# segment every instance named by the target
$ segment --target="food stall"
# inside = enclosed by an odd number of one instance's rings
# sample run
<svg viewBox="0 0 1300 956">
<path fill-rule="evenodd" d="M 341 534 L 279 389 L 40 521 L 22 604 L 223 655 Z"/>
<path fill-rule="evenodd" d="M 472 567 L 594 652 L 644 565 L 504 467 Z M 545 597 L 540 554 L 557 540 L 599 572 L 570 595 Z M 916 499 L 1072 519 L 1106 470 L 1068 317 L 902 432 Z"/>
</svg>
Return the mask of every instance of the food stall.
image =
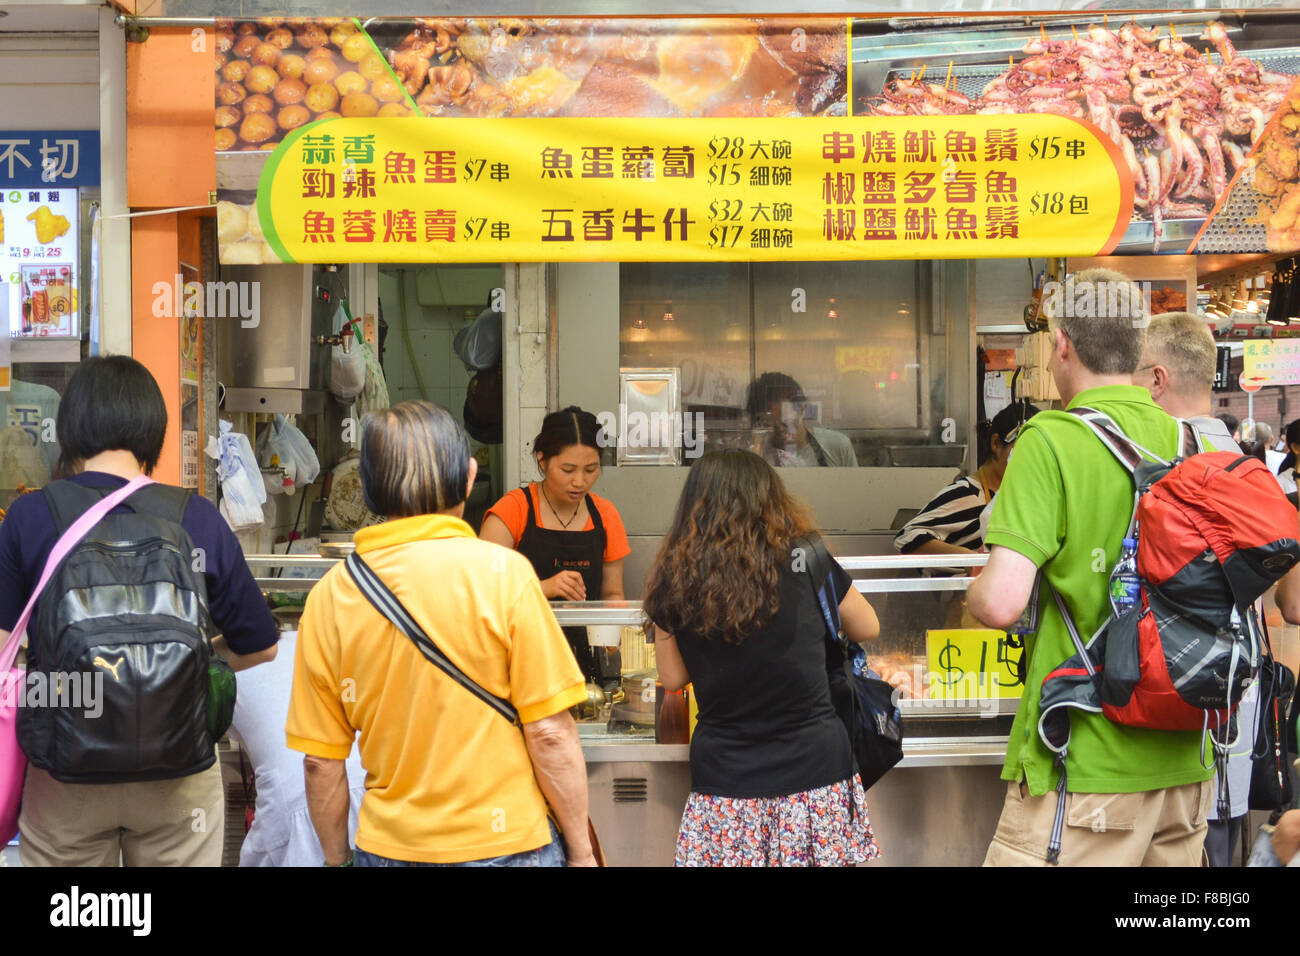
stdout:
<svg viewBox="0 0 1300 956">
<path fill-rule="evenodd" d="M 980 862 L 1002 801 L 998 772 L 1018 694 L 1012 648 L 962 613 L 971 560 L 896 555 L 896 530 L 974 458 L 974 424 L 1015 398 L 1054 401 L 1038 315 L 1047 284 L 1089 263 L 1114 266 L 1141 283 L 1159 311 L 1208 306 L 1214 279 L 1279 261 L 1291 252 L 1296 173 L 1283 162 L 1290 85 L 1300 69 L 1300 17 L 1265 11 L 1212 18 L 1198 13 L 1159 13 L 1121 19 L 1070 14 L 967 18 L 439 18 L 263 17 L 242 21 L 129 19 L 142 65 L 180 31 L 208 30 L 206 124 L 216 196 L 198 281 L 229 283 L 230 294 L 193 318 L 215 344 L 194 384 L 256 452 L 286 417 L 312 445 L 322 477 L 290 480 L 284 460 L 258 455 L 271 498 L 244 536 L 249 563 L 291 627 L 295 601 L 371 517 L 359 503 L 354 450 L 366 404 L 424 395 L 461 414 L 470 384 L 450 343 L 485 311 L 501 313 L 500 437 L 473 445 L 493 496 L 533 476 L 529 442 L 546 410 L 576 404 L 605 416 L 610 438 L 598 491 L 620 508 L 633 550 L 624 564 L 628 604 L 557 605 L 560 623 L 587 627 L 614 668 L 592 694 L 581 721 L 596 822 L 613 863 L 667 863 L 689 780 L 686 745 L 666 729 L 635 601 L 691 462 L 708 448 L 751 447 L 778 463 L 883 621 L 873 663 L 904 688 L 905 760 L 868 795 L 888 864 Z M 751 385 L 769 373 L 794 381 L 805 423 L 836 454 L 801 468 L 754 413 Z M 361 352 L 366 394 L 344 401 L 330 379 Z"/>
</svg>

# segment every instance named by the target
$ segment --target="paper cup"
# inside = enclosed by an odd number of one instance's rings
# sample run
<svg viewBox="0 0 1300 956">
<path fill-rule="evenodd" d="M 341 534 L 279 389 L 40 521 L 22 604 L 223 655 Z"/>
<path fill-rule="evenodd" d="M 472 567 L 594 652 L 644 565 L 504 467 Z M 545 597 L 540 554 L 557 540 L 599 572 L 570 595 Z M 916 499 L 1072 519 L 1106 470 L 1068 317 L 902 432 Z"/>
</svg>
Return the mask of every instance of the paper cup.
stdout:
<svg viewBox="0 0 1300 956">
<path fill-rule="evenodd" d="M 621 645 L 622 625 L 589 625 L 587 629 L 589 646 L 617 647 Z"/>
</svg>

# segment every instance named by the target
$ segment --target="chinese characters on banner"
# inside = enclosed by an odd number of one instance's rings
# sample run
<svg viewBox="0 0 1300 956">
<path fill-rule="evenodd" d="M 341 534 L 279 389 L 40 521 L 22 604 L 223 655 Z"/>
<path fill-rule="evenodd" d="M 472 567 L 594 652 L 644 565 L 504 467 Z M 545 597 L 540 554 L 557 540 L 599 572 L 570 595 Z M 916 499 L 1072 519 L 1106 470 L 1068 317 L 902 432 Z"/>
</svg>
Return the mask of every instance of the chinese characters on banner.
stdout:
<svg viewBox="0 0 1300 956">
<path fill-rule="evenodd" d="M 64 188 L 99 185 L 100 161 L 98 131 L 0 131 L 0 189 L 53 187 Z"/>
<path fill-rule="evenodd" d="M 1114 145 L 1087 123 L 1045 113 L 1023 116 L 713 119 L 338 119 L 309 124 L 287 137 L 269 160 L 260 178 L 257 209 L 266 240 L 281 260 L 298 262 L 441 261 L 642 261 L 943 258 L 1036 255 L 1102 255 L 1113 249 L 1132 215 L 1133 182 Z"/>
<path fill-rule="evenodd" d="M 1243 342 L 1244 360 L 1242 378 L 1243 382 L 1265 386 L 1300 384 L 1300 339 L 1259 340 L 1255 339 Z"/>
</svg>

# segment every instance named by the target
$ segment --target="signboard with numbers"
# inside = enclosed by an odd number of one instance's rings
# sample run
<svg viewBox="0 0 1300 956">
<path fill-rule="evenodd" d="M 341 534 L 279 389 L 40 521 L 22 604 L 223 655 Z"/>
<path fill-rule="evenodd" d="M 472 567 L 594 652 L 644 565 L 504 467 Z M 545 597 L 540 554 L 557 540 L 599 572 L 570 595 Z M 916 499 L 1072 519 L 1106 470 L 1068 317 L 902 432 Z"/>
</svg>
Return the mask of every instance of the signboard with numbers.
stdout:
<svg viewBox="0 0 1300 956">
<path fill-rule="evenodd" d="M 1129 224 L 1133 184 L 1113 144 L 1084 121 L 1045 113 L 1008 119 L 998 116 L 643 120 L 621 119 L 337 119 L 310 124 L 286 136 L 262 171 L 257 197 L 258 220 L 266 242 L 281 261 L 599 261 L 865 259 L 1027 256 L 1046 248 L 1068 255 L 1105 254 Z"/>
<path fill-rule="evenodd" d="M 1243 390 L 1254 391 L 1266 386 L 1300 384 L 1300 340 L 1292 339 L 1281 340 L 1251 339 L 1243 343 L 1244 360 L 1241 381 Z"/>
<path fill-rule="evenodd" d="M 1018 676 L 1018 665 L 1024 649 L 1012 646 L 1006 633 L 994 630 L 972 629 L 967 630 L 932 630 L 927 632 L 927 659 L 929 675 L 929 696 L 933 699 L 975 699 L 1005 697 L 1018 698 L 1025 688 Z"/>
<path fill-rule="evenodd" d="M 78 299 L 79 203 L 77 189 L 31 188 L 0 190 L 0 277 L 6 282 L 9 302 L 8 333 L 16 338 L 79 337 Z"/>
</svg>

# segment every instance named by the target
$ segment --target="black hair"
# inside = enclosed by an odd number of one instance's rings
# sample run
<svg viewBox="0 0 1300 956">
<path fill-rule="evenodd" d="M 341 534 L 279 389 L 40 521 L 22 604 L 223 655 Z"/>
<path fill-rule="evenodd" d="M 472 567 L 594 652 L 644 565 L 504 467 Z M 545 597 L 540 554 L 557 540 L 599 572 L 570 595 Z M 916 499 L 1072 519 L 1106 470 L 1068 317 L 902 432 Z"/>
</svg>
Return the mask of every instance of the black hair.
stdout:
<svg viewBox="0 0 1300 956">
<path fill-rule="evenodd" d="M 446 511 L 462 503 L 467 497 L 470 458 L 467 438 L 460 424 L 445 408 L 425 400 L 413 400 L 373 412 L 367 417 L 363 430 L 360 454 L 360 473 L 364 503 L 374 513 L 391 518 L 409 517 Z"/>
<path fill-rule="evenodd" d="M 993 457 L 991 442 L 992 437 L 995 433 L 1004 443 L 1008 442 L 1008 437 L 1026 421 L 1041 410 L 1026 400 L 1021 399 L 1005 407 L 994 416 L 992 420 L 986 420 L 979 423 L 977 433 L 978 464 L 983 465 Z"/>
<path fill-rule="evenodd" d="M 773 400 L 782 400 L 800 403 L 806 402 L 806 397 L 799 383 L 789 375 L 779 372 L 765 372 L 750 384 L 747 391 L 746 410 L 751 416 L 760 415 L 767 411 Z"/>
<path fill-rule="evenodd" d="M 1262 462 L 1266 462 L 1266 443 L 1260 440 L 1250 439 L 1252 440 L 1244 440 L 1239 444 L 1243 455 L 1257 458 Z"/>
<path fill-rule="evenodd" d="M 1230 435 L 1237 433 L 1240 423 L 1239 419 L 1235 416 L 1229 413 L 1224 412 L 1216 415 L 1215 417 L 1224 423 Z"/>
<path fill-rule="evenodd" d="M 576 406 L 569 406 L 559 411 L 550 413 L 543 419 L 541 429 L 533 442 L 533 453 L 541 453 L 543 459 L 549 459 L 561 453 L 565 447 L 580 445 L 601 451 L 599 437 L 601 429 L 595 415 Z"/>
<path fill-rule="evenodd" d="M 1279 466 L 1277 473 L 1282 474 L 1296 466 L 1297 459 L 1290 447 L 1294 444 L 1300 444 L 1300 418 L 1288 424 L 1285 431 L 1285 441 L 1287 445 L 1287 454 Z"/>
<path fill-rule="evenodd" d="M 163 396 L 155 379 L 145 366 L 128 355 L 85 358 L 69 380 L 57 412 L 56 429 L 61 451 L 56 473 L 65 476 L 75 473 L 86 461 L 106 451 L 126 450 L 141 462 L 146 474 L 152 473 L 160 457 L 166 434 L 168 417 Z"/>
</svg>

